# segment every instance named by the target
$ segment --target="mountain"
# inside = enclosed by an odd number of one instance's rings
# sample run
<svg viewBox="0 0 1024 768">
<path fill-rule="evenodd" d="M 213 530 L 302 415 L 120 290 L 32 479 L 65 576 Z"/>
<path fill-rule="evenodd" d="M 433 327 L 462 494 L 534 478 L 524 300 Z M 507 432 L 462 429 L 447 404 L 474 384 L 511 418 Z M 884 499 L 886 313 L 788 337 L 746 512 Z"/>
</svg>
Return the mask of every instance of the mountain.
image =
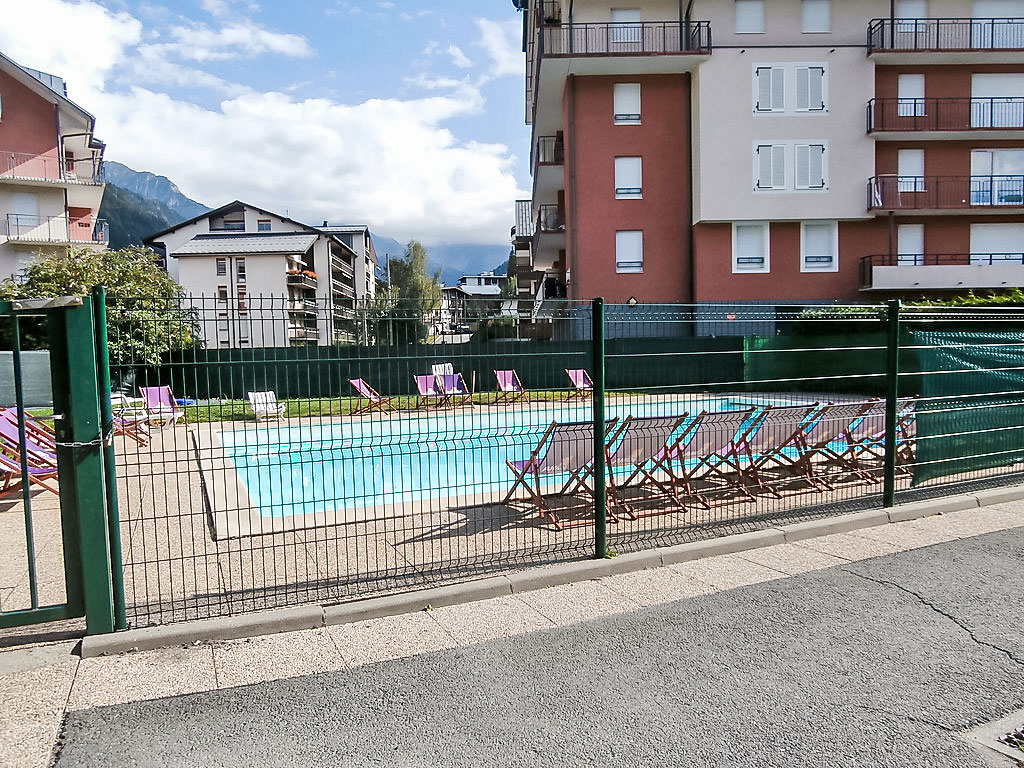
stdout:
<svg viewBox="0 0 1024 768">
<path fill-rule="evenodd" d="M 98 217 L 108 222 L 110 235 L 110 248 L 115 250 L 131 245 L 141 245 L 144 238 L 163 230 L 183 220 L 180 215 L 159 201 L 147 198 L 108 182 L 104 194 Z"/>
<path fill-rule="evenodd" d="M 165 177 L 148 172 L 139 172 L 117 162 L 105 161 L 104 166 L 107 182 L 141 197 L 158 202 L 175 215 L 178 221 L 184 221 L 207 212 L 210 208 L 185 196 L 174 183 Z"/>
<path fill-rule="evenodd" d="M 432 272 L 440 271 L 443 285 L 452 285 L 457 284 L 459 276 L 493 271 L 496 275 L 505 273 L 510 245 L 437 244 L 425 247 L 428 253 L 428 264 Z M 385 253 L 392 258 L 399 258 L 405 253 L 405 245 L 392 238 L 371 233 L 376 253 L 383 269 L 385 265 Z M 496 262 L 500 262 L 498 267 L 493 266 Z"/>
</svg>

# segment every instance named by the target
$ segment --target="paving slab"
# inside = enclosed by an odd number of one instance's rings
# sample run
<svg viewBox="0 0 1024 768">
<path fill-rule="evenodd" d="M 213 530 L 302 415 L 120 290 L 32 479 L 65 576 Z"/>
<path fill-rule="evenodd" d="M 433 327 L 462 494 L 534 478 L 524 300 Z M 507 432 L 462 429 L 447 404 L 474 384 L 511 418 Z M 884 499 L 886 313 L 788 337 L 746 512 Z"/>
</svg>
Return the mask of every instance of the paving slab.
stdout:
<svg viewBox="0 0 1024 768">
<path fill-rule="evenodd" d="M 438 608 L 430 611 L 430 617 L 461 646 L 500 638 L 504 638 L 555 626 L 553 622 L 516 594 L 455 606 Z"/>
<path fill-rule="evenodd" d="M 563 625 L 580 622 L 614 613 L 638 609 L 641 604 L 615 591 L 599 581 L 588 581 L 521 593 L 520 598 L 538 612 L 556 625 Z"/>
<path fill-rule="evenodd" d="M 0 764 L 6 768 L 46 768 L 64 716 L 65 707 L 79 661 L 69 655 L 59 662 L 20 670 L 9 674 L 0 674 L 0 702 L 18 702 L 16 707 L 4 706 L 3 725 L 0 729 Z"/>
<path fill-rule="evenodd" d="M 903 546 L 858 535 L 854 533 L 840 533 L 799 542 L 796 546 L 816 551 L 841 559 L 852 561 L 888 555 L 914 548 L 908 545 Z"/>
<path fill-rule="evenodd" d="M 262 637 L 213 643 L 213 659 L 218 687 L 225 688 L 273 680 L 344 669 L 348 664 L 325 629 L 292 632 Z"/>
<path fill-rule="evenodd" d="M 792 575 L 838 566 L 846 562 L 844 559 L 792 544 L 783 544 L 736 554 L 735 557 L 763 566 L 775 571 Z"/>
<path fill-rule="evenodd" d="M 717 590 L 727 590 L 758 583 L 784 578 L 787 574 L 781 571 L 770 568 L 742 559 L 735 555 L 725 555 L 681 564 L 670 566 L 686 579 L 691 579 L 701 583 L 709 584 Z"/>
<path fill-rule="evenodd" d="M 687 578 L 678 568 L 662 567 L 607 577 L 600 581 L 603 585 L 623 596 L 628 598 L 640 607 L 649 607 L 713 592 L 715 588 L 711 585 L 693 578 Z"/>
<path fill-rule="evenodd" d="M 456 641 L 425 611 L 419 613 L 388 617 L 327 627 L 326 631 L 348 664 L 352 666 L 357 666 L 455 647 Z"/>
</svg>

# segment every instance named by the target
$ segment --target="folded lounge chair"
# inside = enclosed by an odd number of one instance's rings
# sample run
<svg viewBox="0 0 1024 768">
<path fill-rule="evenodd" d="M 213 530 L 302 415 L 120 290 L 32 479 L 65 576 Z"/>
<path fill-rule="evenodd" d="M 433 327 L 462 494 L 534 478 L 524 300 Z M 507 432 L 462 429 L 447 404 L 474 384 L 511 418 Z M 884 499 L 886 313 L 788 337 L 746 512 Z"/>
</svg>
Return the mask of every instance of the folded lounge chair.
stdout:
<svg viewBox="0 0 1024 768">
<path fill-rule="evenodd" d="M 583 369 L 565 369 L 573 387 L 568 394 L 568 399 L 577 398 L 585 399 L 590 397 L 593 391 L 594 385 L 592 380 L 588 373 Z"/>
<path fill-rule="evenodd" d="M 590 523 L 590 518 L 571 523 L 560 520 L 556 513 L 545 502 L 541 476 L 569 475 L 559 494 L 584 490 L 592 497 L 593 493 L 587 482 L 593 472 L 593 456 L 594 440 L 593 423 L 588 421 L 564 423 L 552 422 L 547 428 L 528 458 L 520 461 L 507 460 L 506 463 L 516 479 L 501 503 L 508 504 L 514 497 L 517 489 L 521 486 L 528 492 L 531 500 L 541 516 L 550 519 L 556 530 L 561 530 L 568 525 Z M 606 433 L 611 435 L 616 419 L 606 422 Z M 611 521 L 618 521 L 609 508 L 607 517 Z"/>
<path fill-rule="evenodd" d="M 836 447 L 844 438 L 851 426 L 873 407 L 875 401 L 869 402 L 838 404 L 827 404 L 811 419 L 803 433 L 798 439 L 798 459 L 794 467 L 810 482 L 823 489 L 831 490 L 835 487 L 818 470 L 815 460 L 820 459 L 817 463 L 821 464 L 830 459 L 838 460 L 839 456 Z"/>
<path fill-rule="evenodd" d="M 418 394 L 415 408 L 426 407 L 433 405 L 440 406 L 446 403 L 448 399 L 441 390 L 438 389 L 438 381 L 436 376 L 432 374 L 425 375 L 414 375 L 414 379 L 417 387 Z"/>
<path fill-rule="evenodd" d="M 257 422 L 269 419 L 280 419 L 284 417 L 285 411 L 285 405 L 278 402 L 275 391 L 261 391 L 259 392 L 248 392 L 247 396 L 254 413 Z"/>
<path fill-rule="evenodd" d="M 498 383 L 499 394 L 494 403 L 511 403 L 516 400 L 525 398 L 529 403 L 529 393 L 523 386 L 515 370 L 511 369 L 508 370 L 493 370 Z"/>
<path fill-rule="evenodd" d="M 149 424 L 173 425 L 180 421 L 184 423 L 185 413 L 178 404 L 171 392 L 170 387 L 165 385 L 156 387 L 139 387 L 140 395 L 144 399 L 146 408 L 149 413 Z"/>
<path fill-rule="evenodd" d="M 358 379 L 350 380 L 350 384 L 355 388 L 360 397 L 369 401 L 364 405 L 360 405 L 350 413 L 352 415 L 358 415 L 375 411 L 383 412 L 395 410 L 395 406 L 391 405 L 394 398 L 382 396 L 377 392 L 362 378 Z"/>
<path fill-rule="evenodd" d="M 809 421 L 818 409 L 818 403 L 812 405 L 786 406 L 766 406 L 757 423 L 757 428 L 737 445 L 737 452 L 742 452 L 746 460 L 739 473 L 744 480 L 752 480 L 757 487 L 779 498 L 783 497 L 775 484 L 764 481 L 761 471 L 771 466 L 794 467 L 799 464 L 799 448 L 801 436 L 808 430 Z"/>
<path fill-rule="evenodd" d="M 113 434 L 127 437 L 142 445 L 146 445 L 150 438 L 148 425 L 149 415 L 145 407 L 140 407 L 141 399 L 135 401 L 120 393 L 111 393 L 112 422 Z"/>
<path fill-rule="evenodd" d="M 666 495 L 672 497 L 679 507 L 683 506 L 672 486 L 667 486 L 658 480 L 647 466 L 663 461 L 666 448 L 685 426 L 688 420 L 688 414 L 682 416 L 626 418 L 621 425 L 617 437 L 617 443 L 609 442 L 606 460 L 608 471 L 608 494 L 611 501 L 635 520 L 639 517 L 666 513 L 669 509 L 661 509 L 648 513 L 640 513 L 624 499 L 623 491 L 637 475 L 642 475 Z M 617 475 L 629 474 L 624 480 L 617 479 Z"/>
</svg>

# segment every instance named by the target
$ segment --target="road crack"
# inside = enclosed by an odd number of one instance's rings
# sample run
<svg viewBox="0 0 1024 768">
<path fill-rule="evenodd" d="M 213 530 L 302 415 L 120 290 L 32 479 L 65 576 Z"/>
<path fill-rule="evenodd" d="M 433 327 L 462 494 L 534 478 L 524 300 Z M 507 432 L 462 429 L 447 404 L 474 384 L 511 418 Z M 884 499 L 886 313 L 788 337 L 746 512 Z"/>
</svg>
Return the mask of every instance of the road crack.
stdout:
<svg viewBox="0 0 1024 768">
<path fill-rule="evenodd" d="M 1024 667 L 1024 659 L 1020 658 L 1010 650 L 981 639 L 975 634 L 974 630 L 962 620 L 944 610 L 927 598 L 915 591 L 898 583 L 884 579 L 877 579 L 840 566 L 839 569 L 848 574 L 879 585 L 893 587 L 913 597 L 921 604 L 954 624 L 970 637 L 973 642 L 979 646 L 998 652 L 1018 666 Z"/>
</svg>

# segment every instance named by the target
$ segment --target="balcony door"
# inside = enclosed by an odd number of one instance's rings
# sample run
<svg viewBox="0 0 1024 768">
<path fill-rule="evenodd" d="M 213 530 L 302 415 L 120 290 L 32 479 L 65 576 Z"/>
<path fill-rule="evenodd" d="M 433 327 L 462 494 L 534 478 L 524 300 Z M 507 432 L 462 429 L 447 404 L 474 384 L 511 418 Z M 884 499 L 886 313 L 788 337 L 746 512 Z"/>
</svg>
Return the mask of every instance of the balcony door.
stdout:
<svg viewBox="0 0 1024 768">
<path fill-rule="evenodd" d="M 1024 128 L 1024 74 L 1010 73 L 989 73 L 972 75 L 971 127 L 980 128 Z"/>
<path fill-rule="evenodd" d="M 971 36 L 972 48 L 1024 48 L 1024 0 L 974 0 Z"/>
<path fill-rule="evenodd" d="M 1004 205 L 1021 207 L 1024 203 L 1024 149 L 976 149 L 971 152 L 971 205 Z"/>
<path fill-rule="evenodd" d="M 620 8 L 611 8 L 610 51 L 641 51 L 642 36 L 641 13 L 639 9 L 631 8 L 626 9 Z"/>
<path fill-rule="evenodd" d="M 970 264 L 990 265 L 1010 262 L 1020 264 L 1024 258 L 1024 223 L 972 224 L 970 236 L 971 242 Z"/>
<path fill-rule="evenodd" d="M 924 264 L 924 224 L 904 224 L 897 227 L 897 266 L 915 266 Z"/>
</svg>

